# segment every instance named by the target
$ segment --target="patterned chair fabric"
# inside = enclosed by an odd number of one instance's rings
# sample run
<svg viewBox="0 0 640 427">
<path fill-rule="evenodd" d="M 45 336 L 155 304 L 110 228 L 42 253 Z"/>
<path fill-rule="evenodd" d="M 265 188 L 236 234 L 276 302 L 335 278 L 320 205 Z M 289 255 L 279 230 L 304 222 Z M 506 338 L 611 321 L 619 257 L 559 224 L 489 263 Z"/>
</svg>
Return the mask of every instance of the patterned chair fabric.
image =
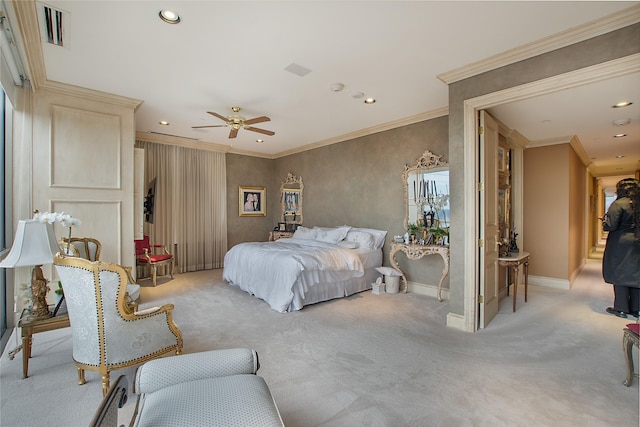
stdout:
<svg viewBox="0 0 640 427">
<path fill-rule="evenodd" d="M 267 427 L 284 425 L 276 404 L 264 379 L 256 374 L 259 368 L 257 352 L 249 349 L 236 349 L 216 350 L 154 360 L 139 367 L 135 376 L 133 390 L 138 396 L 137 413 L 135 413 L 132 425 L 137 427 L 152 426 L 226 426 Z"/>
<path fill-rule="evenodd" d="M 127 273 L 120 265 L 97 261 L 93 262 L 77 257 L 69 257 L 58 253 L 54 259 L 54 263 L 63 287 L 70 320 L 73 342 L 73 357 L 77 367 L 80 385 L 85 383 L 84 370 L 96 370 L 102 375 L 102 386 L 104 395 L 108 392 L 110 371 L 140 364 L 171 352 L 181 353 L 183 342 L 181 333 L 172 319 L 173 303 L 135 313 L 126 302 Z"/>
<path fill-rule="evenodd" d="M 173 278 L 173 273 L 174 257 L 163 244 L 154 244 L 150 243 L 149 236 L 145 235 L 143 239 L 135 240 L 136 265 L 139 267 L 150 267 L 151 271 L 151 276 L 153 285 L 156 286 L 157 282 L 157 270 L 158 266 L 167 266 L 169 269 L 169 274 L 172 280 Z"/>
<path fill-rule="evenodd" d="M 62 237 L 58 242 L 60 247 L 65 254 L 86 259 L 92 261 L 99 261 L 101 250 L 101 245 L 100 241 L 94 238 L 86 237 L 76 237 L 70 238 Z M 127 296 L 128 303 L 133 311 L 137 310 L 140 293 L 140 286 L 135 281 L 132 276 L 130 267 L 123 267 L 127 274 L 128 279 L 127 290 Z"/>
</svg>

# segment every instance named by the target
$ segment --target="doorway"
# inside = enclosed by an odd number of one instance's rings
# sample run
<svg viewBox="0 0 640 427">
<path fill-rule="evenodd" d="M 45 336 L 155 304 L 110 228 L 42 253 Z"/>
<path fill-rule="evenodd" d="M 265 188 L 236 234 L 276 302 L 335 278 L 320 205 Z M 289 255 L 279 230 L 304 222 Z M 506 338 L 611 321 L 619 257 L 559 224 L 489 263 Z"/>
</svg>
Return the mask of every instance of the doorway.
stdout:
<svg viewBox="0 0 640 427">
<path fill-rule="evenodd" d="M 472 166 L 479 164 L 481 154 L 478 149 L 477 140 L 477 126 L 476 118 L 480 110 L 486 109 L 499 105 L 546 94 L 565 89 L 629 74 L 640 71 L 640 64 L 633 55 L 627 57 L 579 70 L 481 96 L 464 101 L 464 141 L 465 165 L 471 166 L 467 170 L 475 170 L 475 173 L 467 173 L 464 177 L 464 192 L 465 220 L 466 224 L 479 224 L 479 215 L 481 203 L 476 194 L 477 184 L 480 180 L 478 168 Z M 480 269 L 484 262 L 482 253 L 477 250 L 477 244 L 480 234 L 479 225 L 476 225 L 475 233 L 466 233 L 464 240 L 464 258 L 473 261 L 466 264 L 464 275 L 464 329 L 470 332 L 475 332 L 478 328 L 480 312 L 478 305 L 478 289 Z M 515 210 L 517 202 L 513 200 Z"/>
</svg>

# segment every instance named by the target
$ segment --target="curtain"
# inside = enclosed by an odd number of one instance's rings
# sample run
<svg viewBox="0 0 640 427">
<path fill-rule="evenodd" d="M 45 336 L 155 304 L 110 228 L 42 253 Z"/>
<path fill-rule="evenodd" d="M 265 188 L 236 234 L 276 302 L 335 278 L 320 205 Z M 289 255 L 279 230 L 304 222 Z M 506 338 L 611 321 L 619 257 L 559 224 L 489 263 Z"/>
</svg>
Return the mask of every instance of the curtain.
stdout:
<svg viewBox="0 0 640 427">
<path fill-rule="evenodd" d="M 226 189 L 226 159 L 223 153 L 142 141 L 136 141 L 136 147 L 145 149 L 145 183 L 157 178 L 153 225 L 145 222 L 145 234 L 149 235 L 151 243 L 164 243 L 176 258 L 176 272 L 184 272 L 222 268 L 227 246 Z"/>
</svg>

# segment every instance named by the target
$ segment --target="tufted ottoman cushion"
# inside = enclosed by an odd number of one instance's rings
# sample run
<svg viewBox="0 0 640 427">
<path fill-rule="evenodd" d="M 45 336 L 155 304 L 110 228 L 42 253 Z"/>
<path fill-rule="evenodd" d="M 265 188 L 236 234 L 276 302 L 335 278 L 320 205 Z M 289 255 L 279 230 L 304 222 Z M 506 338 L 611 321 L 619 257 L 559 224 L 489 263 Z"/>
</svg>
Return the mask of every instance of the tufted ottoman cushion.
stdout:
<svg viewBox="0 0 640 427">
<path fill-rule="evenodd" d="M 250 374 L 203 379 L 176 384 L 151 393 L 147 393 L 141 401 L 138 416 L 134 425 L 142 427 L 147 426 L 157 427 L 161 426 L 182 427 L 205 426 L 254 426 L 258 427 L 282 426 L 283 423 L 268 387 L 262 377 Z"/>
<path fill-rule="evenodd" d="M 134 392 L 139 394 L 138 410 L 133 425 L 141 427 L 146 426 L 169 426 L 173 427 L 188 426 L 246 426 L 267 427 L 284 425 L 270 391 L 263 378 L 255 374 L 259 368 L 257 352 L 249 349 L 221 349 L 158 359 L 146 363 L 139 367 L 136 373 L 134 383 Z"/>
</svg>

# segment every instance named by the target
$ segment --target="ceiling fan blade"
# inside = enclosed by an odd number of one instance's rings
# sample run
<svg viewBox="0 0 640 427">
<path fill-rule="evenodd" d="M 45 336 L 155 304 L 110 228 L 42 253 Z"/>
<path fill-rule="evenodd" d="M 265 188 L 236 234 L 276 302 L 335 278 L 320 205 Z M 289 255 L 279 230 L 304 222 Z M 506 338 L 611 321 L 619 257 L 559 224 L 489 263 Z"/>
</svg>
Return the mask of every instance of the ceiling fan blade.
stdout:
<svg viewBox="0 0 640 427">
<path fill-rule="evenodd" d="M 244 122 L 245 125 L 249 125 L 257 123 L 265 122 L 270 121 L 270 118 L 265 116 L 260 116 L 262 117 L 257 117 L 252 119 L 246 120 Z"/>
<path fill-rule="evenodd" d="M 236 138 L 238 131 L 238 129 L 236 129 L 232 128 L 229 134 L 229 138 L 231 139 L 232 138 Z"/>
<path fill-rule="evenodd" d="M 195 129 L 200 128 L 206 128 L 221 127 L 225 127 L 228 125 L 207 125 L 205 126 L 193 126 L 191 127 Z"/>
<path fill-rule="evenodd" d="M 213 112 L 207 112 L 207 113 L 216 117 L 226 122 L 228 122 L 228 118 L 217 113 Z"/>
<path fill-rule="evenodd" d="M 275 135 L 275 132 L 274 132 L 267 130 L 253 127 L 247 126 L 249 127 L 245 127 L 245 129 L 251 131 L 260 133 L 271 136 Z"/>
</svg>

